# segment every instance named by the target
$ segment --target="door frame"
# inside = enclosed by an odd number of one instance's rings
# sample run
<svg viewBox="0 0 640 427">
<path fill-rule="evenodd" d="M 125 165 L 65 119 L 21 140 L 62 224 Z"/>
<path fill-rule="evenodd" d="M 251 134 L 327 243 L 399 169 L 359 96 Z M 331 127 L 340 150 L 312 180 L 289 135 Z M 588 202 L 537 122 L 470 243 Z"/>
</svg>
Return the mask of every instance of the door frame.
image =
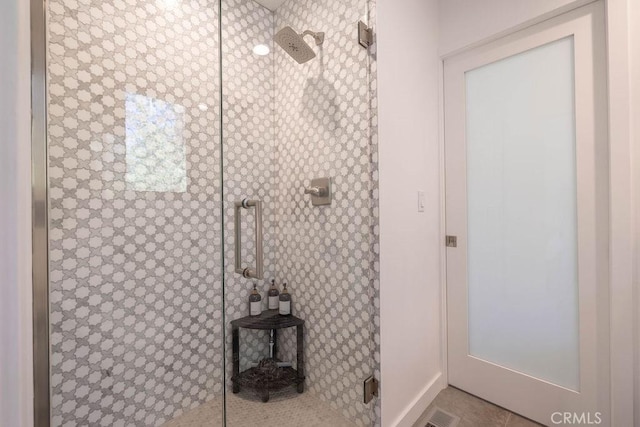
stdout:
<svg viewBox="0 0 640 427">
<path fill-rule="evenodd" d="M 449 379 L 451 384 L 544 424 L 550 423 L 549 416 L 554 412 L 600 412 L 603 419 L 609 417 L 609 399 L 608 226 L 608 142 L 606 102 L 606 82 L 603 3 L 595 2 L 446 60 L 445 69 L 445 135 L 447 233 L 458 236 L 458 249 L 447 250 L 448 299 L 448 325 Z M 579 356 L 570 364 L 579 366 L 578 376 L 567 383 L 557 382 L 552 379 L 561 372 L 554 370 L 545 374 L 524 362 L 519 358 L 502 363 L 493 358 L 488 346 L 482 353 L 469 355 L 469 339 L 473 328 L 466 308 L 471 302 L 471 279 L 466 277 L 472 266 L 467 249 L 472 243 L 471 215 L 472 204 L 466 200 L 473 186 L 469 181 L 471 160 L 467 155 L 469 129 L 464 123 L 470 95 L 465 88 L 466 74 L 490 66 L 511 68 L 509 65 L 494 65 L 506 61 L 526 61 L 527 55 L 542 55 L 555 49 L 563 53 L 562 70 L 575 68 L 569 90 L 561 99 L 569 99 L 573 105 L 574 128 L 573 161 L 563 157 L 564 149 L 550 155 L 563 158 L 563 166 L 553 161 L 555 166 L 570 173 L 560 179 L 560 187 L 567 191 L 563 184 L 569 185 L 573 195 L 553 193 L 567 201 L 570 214 L 561 228 L 569 227 L 570 245 L 561 249 L 569 251 L 567 279 L 578 280 L 576 289 L 568 288 L 559 294 L 578 298 L 573 303 L 579 314 L 579 325 L 567 324 L 578 337 Z M 505 220 L 515 227 L 516 237 L 525 225 L 507 214 Z M 486 181 L 497 185 L 499 174 Z M 551 72 L 550 78 L 557 83 L 560 75 Z M 537 295 L 545 300 L 556 296 L 543 294 Z M 493 238 L 480 231 L 481 240 Z M 552 166 L 548 173 L 563 173 Z M 548 148 L 543 144 L 537 152 L 541 154 Z M 513 390 L 506 390 L 498 384 L 508 384 Z M 546 203 L 534 197 L 534 205 Z M 478 211 L 478 220 L 482 223 L 484 214 Z M 551 109 L 555 115 L 568 111 Z M 492 249 L 504 248 L 499 242 L 495 247 L 489 243 Z M 522 370 L 517 368 L 517 359 L 523 363 Z M 553 350 L 547 347 L 540 355 Z M 500 150 L 501 143 L 492 148 Z M 502 172 L 509 174 L 510 166 Z M 559 230 L 552 227 L 554 236 Z"/>
<path fill-rule="evenodd" d="M 441 307 L 441 357 L 442 371 L 447 384 L 449 380 L 447 361 L 448 357 L 447 321 L 446 228 L 446 207 L 444 105 L 444 62 L 447 58 L 489 43 L 596 1 L 603 1 L 605 6 L 608 106 L 609 172 L 609 304 L 610 316 L 609 320 L 610 402 L 611 425 L 634 425 L 634 374 L 634 344 L 635 340 L 633 323 L 634 315 L 634 227 L 635 209 L 632 189 L 633 167 L 632 115 L 630 69 L 630 25 L 628 19 L 631 0 L 578 0 L 553 11 L 539 16 L 511 28 L 452 51 L 441 53 L 439 63 L 439 131 L 440 175 Z"/>
</svg>

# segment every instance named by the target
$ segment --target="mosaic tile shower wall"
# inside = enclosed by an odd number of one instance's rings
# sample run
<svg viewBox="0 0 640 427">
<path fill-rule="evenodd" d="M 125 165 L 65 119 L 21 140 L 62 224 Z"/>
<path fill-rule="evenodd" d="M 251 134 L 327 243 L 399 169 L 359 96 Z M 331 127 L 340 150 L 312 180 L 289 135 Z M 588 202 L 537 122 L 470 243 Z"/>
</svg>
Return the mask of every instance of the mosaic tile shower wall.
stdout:
<svg viewBox="0 0 640 427">
<path fill-rule="evenodd" d="M 257 282 L 264 299 L 269 278 L 290 282 L 295 313 L 306 319 L 307 389 L 360 425 L 373 425 L 380 412 L 362 403 L 362 380 L 377 369 L 379 362 L 377 256 L 377 158 L 375 140 L 375 73 L 374 59 L 354 41 L 356 22 L 366 16 L 366 0 L 289 0 L 274 13 L 249 0 L 222 1 L 222 53 L 219 49 L 218 0 L 143 0 L 49 0 L 49 127 L 51 284 L 52 398 L 53 425 L 158 425 L 222 393 L 224 362 L 230 379 L 230 335 L 224 358 L 222 311 L 224 301 L 226 323 L 247 314 L 247 297 L 253 282 L 234 273 L 233 203 L 246 197 L 264 201 L 265 282 Z M 324 31 L 328 37 L 317 58 L 300 66 L 271 42 L 274 32 L 283 26 Z M 313 208 L 302 191 L 312 177 L 333 176 L 335 199 L 331 207 Z M 243 332 L 241 369 L 268 354 L 267 334 Z M 243 212 L 244 263 L 254 264 L 253 212 Z M 284 359 L 295 360 L 292 336 L 284 335 Z M 273 54 L 259 57 L 250 51 L 257 42 L 269 45 Z M 224 235 L 225 296 L 222 287 L 222 231 Z M 223 76 L 220 81 L 219 53 L 222 57 Z"/>
<path fill-rule="evenodd" d="M 280 49 L 275 51 L 278 187 L 278 277 L 288 282 L 294 299 L 294 312 L 306 320 L 305 363 L 308 389 L 338 409 L 348 418 L 361 425 L 373 425 L 375 413 L 371 405 L 362 404 L 362 381 L 375 371 L 373 322 L 373 301 L 375 297 L 372 250 L 375 242 L 373 223 L 377 190 L 373 181 L 376 152 L 371 143 L 370 60 L 368 52 L 356 42 L 357 21 L 367 19 L 367 3 L 363 0 L 344 1 L 326 0 L 288 0 L 276 10 L 276 30 L 288 25 L 300 32 L 306 30 L 325 31 L 325 41 L 316 58 L 302 65 L 296 63 Z M 313 177 L 332 176 L 334 197 L 332 206 L 314 207 L 303 191 Z M 288 342 L 284 347 L 288 360 L 294 360 L 294 338 L 290 332 L 284 335 Z"/>
<path fill-rule="evenodd" d="M 227 335 L 227 385 L 231 387 L 232 345 L 229 321 L 248 315 L 248 297 L 255 282 L 262 296 L 263 309 L 266 309 L 266 282 L 275 275 L 276 259 L 276 207 L 274 121 L 273 99 L 274 93 L 272 55 L 260 56 L 251 51 L 256 44 L 267 44 L 273 49 L 272 42 L 274 19 L 273 13 L 252 0 L 222 1 L 221 17 L 223 37 L 222 51 L 223 123 L 223 164 L 225 215 L 225 319 Z M 264 281 L 245 279 L 234 271 L 234 203 L 245 198 L 262 200 L 263 204 L 263 219 Z M 268 356 L 268 336 L 266 331 L 253 331 L 242 329 L 241 371 L 247 369 L 249 364 Z M 242 212 L 242 227 L 243 267 L 255 266 L 254 208 Z"/>
<path fill-rule="evenodd" d="M 90 425 L 94 426 L 155 425 L 222 392 L 222 297 L 220 187 L 220 104 L 217 0 L 202 0 L 181 2 L 155 1 L 49 0 L 49 95 L 50 257 L 52 425 Z"/>
</svg>

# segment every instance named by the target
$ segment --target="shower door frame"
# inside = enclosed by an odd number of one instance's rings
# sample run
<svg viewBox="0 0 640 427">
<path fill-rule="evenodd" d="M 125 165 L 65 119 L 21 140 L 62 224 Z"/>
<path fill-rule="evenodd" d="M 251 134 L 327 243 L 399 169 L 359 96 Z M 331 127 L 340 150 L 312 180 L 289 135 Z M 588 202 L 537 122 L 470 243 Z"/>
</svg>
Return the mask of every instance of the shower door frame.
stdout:
<svg viewBox="0 0 640 427">
<path fill-rule="evenodd" d="M 48 179 L 47 108 L 47 0 L 30 0 L 31 72 L 31 165 L 32 187 L 32 282 L 33 360 L 33 426 L 38 427 L 46 427 L 51 425 L 50 352 L 49 292 Z"/>
</svg>

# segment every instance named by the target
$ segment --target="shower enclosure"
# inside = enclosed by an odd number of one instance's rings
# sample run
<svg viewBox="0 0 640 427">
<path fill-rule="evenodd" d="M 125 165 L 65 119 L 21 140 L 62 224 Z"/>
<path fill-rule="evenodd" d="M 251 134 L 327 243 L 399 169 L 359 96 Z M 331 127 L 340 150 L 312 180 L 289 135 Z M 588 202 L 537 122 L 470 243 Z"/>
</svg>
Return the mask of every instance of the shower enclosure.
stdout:
<svg viewBox="0 0 640 427">
<path fill-rule="evenodd" d="M 364 380 L 378 376 L 377 175 L 374 48 L 358 42 L 359 24 L 374 22 L 374 0 L 46 0 L 45 91 L 40 101 L 46 108 L 46 164 L 33 163 L 48 173 L 42 184 L 48 195 L 39 208 L 48 220 L 48 235 L 33 243 L 49 255 L 39 261 L 48 273 L 45 286 L 35 287 L 35 300 L 48 302 L 48 331 L 36 338 L 36 383 L 37 425 L 264 426 L 370 426 L 379 424 L 379 401 L 364 394 Z M 281 320 L 280 313 L 267 311 L 267 292 L 273 279 L 281 292 L 286 281 L 294 318 L 305 322 L 300 334 L 293 328 L 240 329 L 234 342 L 231 323 L 249 315 L 249 295 L 255 284 L 264 314 Z M 237 386 L 238 372 L 248 372 L 273 355 L 281 365 L 254 388 Z M 303 385 L 270 390 L 268 403 L 260 392 L 284 367 L 303 373 Z M 329 178 L 327 188 L 317 185 L 317 178 Z"/>
</svg>

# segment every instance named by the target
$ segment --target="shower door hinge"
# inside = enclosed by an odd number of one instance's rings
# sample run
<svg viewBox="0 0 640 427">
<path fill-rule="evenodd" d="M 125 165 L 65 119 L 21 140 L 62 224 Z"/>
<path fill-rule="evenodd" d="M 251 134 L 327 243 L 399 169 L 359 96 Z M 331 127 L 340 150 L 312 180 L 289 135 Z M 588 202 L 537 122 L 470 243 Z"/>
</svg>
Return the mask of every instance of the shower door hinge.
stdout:
<svg viewBox="0 0 640 427">
<path fill-rule="evenodd" d="M 378 398 L 379 383 L 377 379 L 373 376 L 371 376 L 364 381 L 364 403 L 367 404 L 372 400 L 374 396 Z"/>
<path fill-rule="evenodd" d="M 446 235 L 446 246 L 449 247 L 457 247 L 457 236 Z"/>
<path fill-rule="evenodd" d="M 358 21 L 358 38 L 359 44 L 365 48 L 370 47 L 373 43 L 373 32 L 372 28 L 368 27 L 363 21 Z"/>
</svg>

